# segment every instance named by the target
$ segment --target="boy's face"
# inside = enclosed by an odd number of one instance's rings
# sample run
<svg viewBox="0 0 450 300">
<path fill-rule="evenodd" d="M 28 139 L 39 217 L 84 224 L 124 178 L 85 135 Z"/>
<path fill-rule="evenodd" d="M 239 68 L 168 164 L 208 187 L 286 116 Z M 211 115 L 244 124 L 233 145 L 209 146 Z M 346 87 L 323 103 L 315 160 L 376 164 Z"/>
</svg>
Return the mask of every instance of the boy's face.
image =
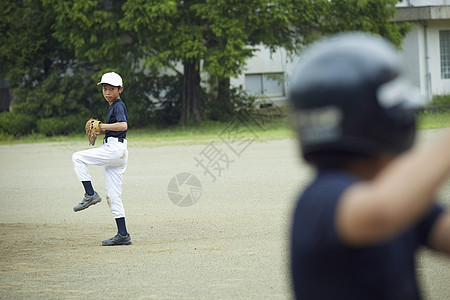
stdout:
<svg viewBox="0 0 450 300">
<path fill-rule="evenodd" d="M 123 87 L 111 86 L 113 85 L 106 84 L 102 84 L 102 90 L 104 98 L 110 103 L 112 103 L 117 100 L 120 96 L 120 94 L 123 90 Z"/>
</svg>

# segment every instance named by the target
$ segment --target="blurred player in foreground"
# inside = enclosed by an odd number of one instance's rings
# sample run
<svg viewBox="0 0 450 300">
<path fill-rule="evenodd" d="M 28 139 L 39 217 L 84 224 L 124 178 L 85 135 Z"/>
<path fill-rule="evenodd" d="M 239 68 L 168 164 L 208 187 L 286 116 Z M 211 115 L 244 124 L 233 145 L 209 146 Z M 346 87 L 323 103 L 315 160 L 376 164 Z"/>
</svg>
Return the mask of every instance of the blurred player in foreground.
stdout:
<svg viewBox="0 0 450 300">
<path fill-rule="evenodd" d="M 419 103 L 417 90 L 406 83 L 401 74 L 398 55 L 389 43 L 375 36 L 348 32 L 317 43 L 306 50 L 294 74 L 290 89 L 290 96 L 295 126 L 299 137 L 303 158 L 317 170 L 316 176 L 299 198 L 295 211 L 291 231 L 291 259 L 292 285 L 297 299 L 421 299 L 415 271 L 415 254 L 422 245 L 450 254 L 450 212 L 436 203 L 434 197 L 437 190 L 450 174 L 450 137 L 448 133 L 428 148 L 412 149 L 415 133 L 415 109 Z"/>
</svg>

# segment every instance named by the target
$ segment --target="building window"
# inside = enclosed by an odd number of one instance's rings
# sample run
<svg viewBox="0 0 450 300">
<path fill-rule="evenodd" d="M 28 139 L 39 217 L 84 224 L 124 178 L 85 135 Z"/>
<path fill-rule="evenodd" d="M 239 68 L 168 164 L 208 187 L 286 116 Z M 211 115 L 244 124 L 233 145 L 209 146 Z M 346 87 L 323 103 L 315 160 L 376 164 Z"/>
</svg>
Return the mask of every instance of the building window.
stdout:
<svg viewBox="0 0 450 300">
<path fill-rule="evenodd" d="M 440 46 L 441 70 L 441 78 L 444 79 L 450 79 L 450 30 L 445 30 L 447 31 L 439 31 Z"/>
<path fill-rule="evenodd" d="M 263 95 L 277 97 L 281 97 L 285 95 L 284 82 L 284 73 L 265 73 L 263 74 L 245 74 L 245 89 L 249 94 L 254 95 Z"/>
</svg>

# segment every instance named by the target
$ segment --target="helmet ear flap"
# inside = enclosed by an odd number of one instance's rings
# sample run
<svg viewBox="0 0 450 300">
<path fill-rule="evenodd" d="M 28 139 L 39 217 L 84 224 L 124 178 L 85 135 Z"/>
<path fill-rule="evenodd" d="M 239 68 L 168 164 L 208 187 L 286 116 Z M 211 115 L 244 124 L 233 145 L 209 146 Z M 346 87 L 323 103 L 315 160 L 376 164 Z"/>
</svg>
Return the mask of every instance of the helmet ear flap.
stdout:
<svg viewBox="0 0 450 300">
<path fill-rule="evenodd" d="M 401 105 L 397 105 L 388 109 L 384 109 L 384 111 L 387 121 L 386 120 L 385 132 L 390 132 L 386 136 L 385 144 L 391 146 L 391 151 L 396 153 L 400 153 L 405 151 L 409 149 L 413 144 L 415 139 L 416 131 L 416 116 L 415 118 L 416 109 L 406 108 Z"/>
<path fill-rule="evenodd" d="M 394 133 L 385 135 L 387 139 L 386 144 L 393 147 L 392 151 L 399 153 L 404 151 L 411 147 L 414 142 L 416 129 L 416 116 L 417 109 L 423 105 L 424 101 L 424 97 L 420 94 L 420 90 L 416 87 L 412 85 L 402 76 L 399 76 L 394 79 L 383 84 L 378 87 L 376 93 L 377 101 L 380 106 L 385 117 L 385 121 L 380 123 L 380 126 L 385 124 L 385 131 Z"/>
</svg>

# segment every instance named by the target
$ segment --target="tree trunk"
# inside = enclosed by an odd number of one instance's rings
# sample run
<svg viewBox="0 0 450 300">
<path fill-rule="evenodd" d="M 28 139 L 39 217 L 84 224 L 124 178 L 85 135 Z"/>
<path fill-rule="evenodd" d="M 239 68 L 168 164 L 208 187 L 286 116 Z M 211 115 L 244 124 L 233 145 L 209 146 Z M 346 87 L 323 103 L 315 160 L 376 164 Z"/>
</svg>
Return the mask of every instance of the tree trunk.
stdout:
<svg viewBox="0 0 450 300">
<path fill-rule="evenodd" d="M 233 108 L 230 97 L 230 79 L 228 76 L 227 78 L 223 78 L 219 79 L 218 88 L 218 98 L 222 112 L 222 114 L 225 118 L 226 119 L 230 117 L 233 113 Z"/>
<path fill-rule="evenodd" d="M 210 112 L 210 117 L 212 120 L 223 121 L 228 121 L 232 117 L 233 113 L 233 104 L 230 98 L 230 78 L 221 78 L 217 80 L 217 86 L 216 88 L 217 92 L 216 96 L 212 100 L 212 102 L 209 108 Z"/>
<path fill-rule="evenodd" d="M 202 121 L 201 100 L 200 73 L 198 60 L 192 60 L 184 63 L 184 79 L 182 101 L 181 113 L 180 120 L 180 124 L 185 125 L 193 121 L 199 123 Z"/>
</svg>

